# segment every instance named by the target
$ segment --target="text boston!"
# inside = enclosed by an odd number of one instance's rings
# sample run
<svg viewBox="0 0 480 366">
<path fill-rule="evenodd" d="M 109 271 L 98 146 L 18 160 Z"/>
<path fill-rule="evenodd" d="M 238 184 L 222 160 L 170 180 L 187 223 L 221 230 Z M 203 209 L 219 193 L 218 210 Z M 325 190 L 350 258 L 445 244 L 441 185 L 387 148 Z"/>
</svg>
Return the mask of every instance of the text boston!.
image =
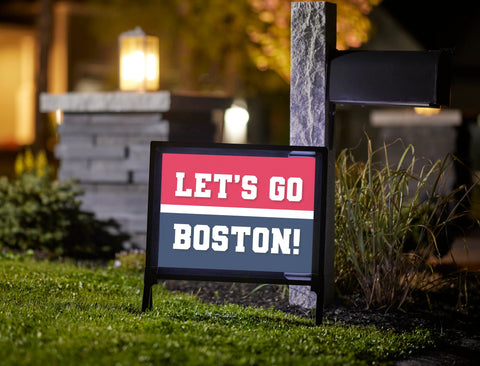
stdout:
<svg viewBox="0 0 480 366">
<path fill-rule="evenodd" d="M 217 252 L 224 252 L 231 248 L 238 253 L 245 253 L 246 238 L 249 238 L 248 243 L 251 243 L 251 250 L 255 253 L 260 254 L 264 253 L 279 254 L 291 254 L 298 255 L 300 243 L 300 229 L 294 229 L 286 228 L 282 229 L 276 228 L 271 229 L 264 227 L 231 226 L 230 228 L 224 225 L 216 225 L 212 227 L 205 225 L 198 224 L 193 227 L 187 224 L 174 223 L 175 236 L 175 240 L 173 244 L 173 249 L 178 250 L 189 250 L 206 251 L 210 249 Z M 290 245 L 291 240 L 294 247 L 292 251 Z"/>
</svg>

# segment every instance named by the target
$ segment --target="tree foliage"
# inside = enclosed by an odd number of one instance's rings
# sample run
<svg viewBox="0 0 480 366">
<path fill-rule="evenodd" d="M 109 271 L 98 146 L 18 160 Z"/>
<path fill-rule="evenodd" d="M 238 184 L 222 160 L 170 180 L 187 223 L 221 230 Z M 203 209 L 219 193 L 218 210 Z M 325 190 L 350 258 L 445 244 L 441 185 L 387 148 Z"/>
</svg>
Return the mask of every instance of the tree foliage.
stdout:
<svg viewBox="0 0 480 366">
<path fill-rule="evenodd" d="M 288 83 L 290 79 L 290 26 L 291 0 L 248 0 L 251 9 L 257 17 L 256 21 L 252 21 L 246 26 L 246 31 L 252 44 L 249 48 L 249 53 L 256 65 L 261 70 L 271 69 L 278 73 Z M 383 0 L 330 0 L 337 5 L 337 49 L 342 50 L 354 47 L 359 47 L 368 40 L 371 34 L 372 26 L 368 16 L 373 7 L 379 4 Z"/>
<path fill-rule="evenodd" d="M 96 8 L 100 7 L 103 14 L 108 14 L 108 18 L 101 17 L 97 25 L 97 33 L 109 37 L 109 42 L 120 33 L 139 24 L 148 32 L 160 36 L 162 43 L 162 69 L 165 73 L 163 77 L 169 86 L 181 85 L 182 89 L 211 91 L 220 90 L 230 93 L 244 93 L 251 89 L 274 89 L 288 85 L 290 74 L 290 18 L 291 0 L 252 0 L 238 1 L 216 0 L 169 0 L 165 1 L 151 0 L 132 1 L 124 0 L 91 1 Z M 382 0 L 331 0 L 337 4 L 337 49 L 344 49 L 359 46 L 368 40 L 372 29 L 368 14 Z"/>
</svg>

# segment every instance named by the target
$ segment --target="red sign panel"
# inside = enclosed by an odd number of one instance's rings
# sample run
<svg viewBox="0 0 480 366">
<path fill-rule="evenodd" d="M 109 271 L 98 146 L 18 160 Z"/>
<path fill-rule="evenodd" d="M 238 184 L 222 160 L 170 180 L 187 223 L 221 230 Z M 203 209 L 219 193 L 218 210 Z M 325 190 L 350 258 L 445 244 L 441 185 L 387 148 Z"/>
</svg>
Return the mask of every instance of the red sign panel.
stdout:
<svg viewBox="0 0 480 366">
<path fill-rule="evenodd" d="M 315 160 L 310 157 L 269 157 L 179 154 L 163 154 L 162 163 L 162 205 L 178 205 L 262 209 L 289 210 L 308 212 L 313 212 L 314 207 L 315 179 Z"/>
</svg>

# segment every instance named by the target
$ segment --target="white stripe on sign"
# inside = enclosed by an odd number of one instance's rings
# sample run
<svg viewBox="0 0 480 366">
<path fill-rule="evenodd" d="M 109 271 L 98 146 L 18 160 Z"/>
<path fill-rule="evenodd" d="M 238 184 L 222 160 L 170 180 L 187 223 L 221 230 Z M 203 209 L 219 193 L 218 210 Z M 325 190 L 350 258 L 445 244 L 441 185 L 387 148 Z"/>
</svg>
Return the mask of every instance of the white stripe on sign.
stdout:
<svg viewBox="0 0 480 366">
<path fill-rule="evenodd" d="M 212 215 L 233 216 L 256 217 L 286 218 L 295 219 L 314 219 L 314 211 L 298 210 L 286 210 L 272 209 L 250 208 L 228 207 L 204 206 L 182 205 L 160 204 L 160 213 L 167 213 L 190 214 Z"/>
</svg>

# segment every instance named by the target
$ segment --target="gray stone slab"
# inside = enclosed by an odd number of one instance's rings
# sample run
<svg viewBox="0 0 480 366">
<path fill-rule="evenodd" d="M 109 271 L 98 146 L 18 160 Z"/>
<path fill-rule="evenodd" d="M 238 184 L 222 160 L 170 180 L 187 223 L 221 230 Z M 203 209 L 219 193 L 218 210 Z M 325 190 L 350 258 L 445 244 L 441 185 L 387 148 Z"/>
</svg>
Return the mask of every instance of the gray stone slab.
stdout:
<svg viewBox="0 0 480 366">
<path fill-rule="evenodd" d="M 67 125 L 72 124 L 86 124 L 90 122 L 90 116 L 92 115 L 85 113 L 81 114 L 75 113 L 64 113 L 63 117 L 63 121 L 62 125 L 67 124 Z"/>
<path fill-rule="evenodd" d="M 125 145 L 123 146 L 139 145 L 150 146 L 151 141 L 168 141 L 168 133 L 162 134 L 160 135 L 145 134 L 144 136 L 132 135 L 120 136 L 98 135 L 96 138 L 96 143 L 98 146 L 107 145 Z"/>
<path fill-rule="evenodd" d="M 124 170 L 122 171 L 110 171 L 110 172 L 91 170 L 87 177 L 80 177 L 81 180 L 86 181 L 101 183 L 121 183 L 125 184 L 129 182 L 129 176 L 128 172 Z"/>
<path fill-rule="evenodd" d="M 84 182 L 79 185 L 84 191 L 94 193 L 104 193 L 120 195 L 125 194 L 138 194 L 146 197 L 148 193 L 148 186 L 145 184 L 130 184 L 126 185 L 106 184 L 96 184 Z"/>
<path fill-rule="evenodd" d="M 132 174 L 132 181 L 135 183 L 144 183 L 148 184 L 149 180 L 149 171 L 147 170 L 142 171 L 138 170 L 140 171 L 133 171 Z"/>
<path fill-rule="evenodd" d="M 127 171 L 115 171 L 109 172 L 97 171 L 93 171 L 90 169 L 85 170 L 83 169 L 78 169 L 74 170 L 68 169 L 60 169 L 58 176 L 61 181 L 72 179 L 78 180 L 79 182 L 100 183 L 124 183 L 124 184 L 128 183 L 129 175 Z"/>
<path fill-rule="evenodd" d="M 168 136 L 169 130 L 168 121 L 155 122 L 157 123 L 145 122 L 141 122 L 128 124 L 98 123 L 93 124 L 89 123 L 65 123 L 57 127 L 57 130 L 60 136 L 81 134 L 82 135 L 88 134 L 95 135 L 106 135 L 110 136 L 114 135 L 121 136 L 148 136 L 153 137 L 158 135 L 159 137 Z"/>
<path fill-rule="evenodd" d="M 120 125 L 124 124 L 141 123 L 145 123 L 154 124 L 162 121 L 162 113 L 95 113 L 89 115 L 91 124 L 115 124 Z"/>
<path fill-rule="evenodd" d="M 81 160 L 76 160 L 62 159 L 59 166 L 61 171 L 62 170 L 69 170 L 73 171 L 80 170 L 88 170 L 90 165 L 88 160 L 87 159 Z"/>
<path fill-rule="evenodd" d="M 122 172 L 123 175 L 128 175 L 129 169 L 127 165 L 127 160 L 117 160 L 119 161 L 114 160 L 112 161 L 95 159 L 90 162 L 90 170 L 95 173 L 107 175 L 116 173 L 117 172 Z"/>
<path fill-rule="evenodd" d="M 141 145 L 133 144 L 128 146 L 129 150 L 129 159 L 136 161 L 142 162 L 147 162 L 147 166 L 148 166 L 150 153 L 150 145 Z"/>
<path fill-rule="evenodd" d="M 58 179 L 63 182 L 72 179 L 80 181 L 85 180 L 85 177 L 89 175 L 90 174 L 88 170 L 89 169 L 77 169 L 61 168 L 58 172 Z"/>
<path fill-rule="evenodd" d="M 88 134 L 89 135 L 84 134 L 86 135 L 60 135 L 59 138 L 59 144 L 67 146 L 76 146 L 87 147 L 89 148 L 94 146 L 96 142 L 96 139 L 94 135 Z"/>
<path fill-rule="evenodd" d="M 137 132 L 139 136 L 149 136 L 153 139 L 158 138 L 156 137 L 161 138 L 168 137 L 170 130 L 168 121 L 162 121 L 160 123 L 143 128 L 138 130 Z"/>
<path fill-rule="evenodd" d="M 131 160 L 123 160 L 113 161 L 96 159 L 91 161 L 91 169 L 94 171 L 104 171 L 105 173 L 117 171 L 122 171 L 126 172 L 132 171 L 136 169 L 142 170 L 148 170 L 148 165 L 146 161 L 141 164 L 137 161 Z"/>
<path fill-rule="evenodd" d="M 136 93 L 122 92 L 105 92 L 85 93 L 73 92 L 57 95 L 53 94 L 41 93 L 40 98 L 40 112 L 51 112 L 59 109 L 65 112 L 160 112 L 164 112 L 170 110 L 171 98 L 170 92 L 164 91 L 159 91 L 157 92 Z"/>
<path fill-rule="evenodd" d="M 79 145 L 66 145 L 61 142 L 55 147 L 55 156 L 60 159 L 72 159 L 70 160 L 79 159 L 125 159 L 126 155 L 126 150 L 124 146 L 93 146 L 87 145 L 83 146 Z"/>
</svg>

